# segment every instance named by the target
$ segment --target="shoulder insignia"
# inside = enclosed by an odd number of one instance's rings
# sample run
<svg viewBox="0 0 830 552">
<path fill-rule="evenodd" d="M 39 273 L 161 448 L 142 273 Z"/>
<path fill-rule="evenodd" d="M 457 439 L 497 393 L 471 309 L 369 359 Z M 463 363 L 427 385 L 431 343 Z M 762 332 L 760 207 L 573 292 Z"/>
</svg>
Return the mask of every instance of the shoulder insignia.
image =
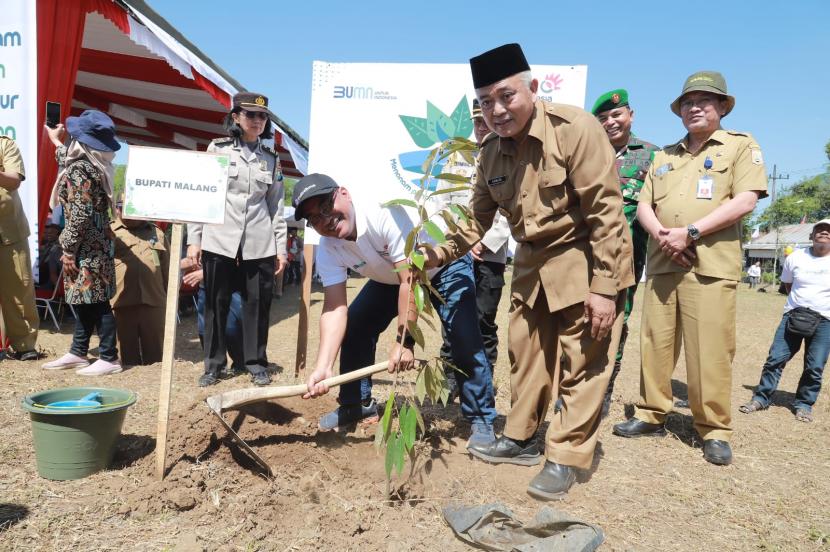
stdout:
<svg viewBox="0 0 830 552">
<path fill-rule="evenodd" d="M 747 137 L 750 135 L 748 133 L 731 130 L 726 130 L 725 132 L 730 135 L 736 136 Z"/>
<path fill-rule="evenodd" d="M 275 156 L 277 156 L 278 155 L 274 148 L 268 145 L 262 144 L 261 149 Z"/>
<path fill-rule="evenodd" d="M 543 101 L 546 113 L 559 118 L 568 122 L 572 122 L 575 118 L 579 116 L 579 112 L 581 111 L 592 118 L 592 116 L 583 110 L 574 106 L 556 103 L 550 103 Z"/>
<path fill-rule="evenodd" d="M 225 145 L 233 143 L 234 139 L 233 137 L 228 136 L 226 137 L 222 137 L 213 139 L 210 143 L 217 145 Z"/>
</svg>

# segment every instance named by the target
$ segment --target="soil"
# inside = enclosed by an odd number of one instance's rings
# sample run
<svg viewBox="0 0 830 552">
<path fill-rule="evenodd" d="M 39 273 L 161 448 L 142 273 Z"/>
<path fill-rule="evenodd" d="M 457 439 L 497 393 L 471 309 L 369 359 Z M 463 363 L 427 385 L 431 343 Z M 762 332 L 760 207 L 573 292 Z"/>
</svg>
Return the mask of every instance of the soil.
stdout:
<svg viewBox="0 0 830 552">
<path fill-rule="evenodd" d="M 223 413 L 226 420 L 273 469 L 273 478 L 238 446 L 203 401 L 208 395 L 251 386 L 245 375 L 204 390 L 194 385 L 202 370 L 194 317 L 185 315 L 179 325 L 170 415 L 166 478 L 157 481 L 155 447 L 160 364 L 130 368 L 117 375 L 92 380 L 67 372 L 45 372 L 34 362 L 1 361 L 0 371 L 0 550 L 92 549 L 115 550 L 359 550 L 363 552 L 418 550 L 467 550 L 443 521 L 441 509 L 450 504 L 504 503 L 522 520 L 530 520 L 543 505 L 524 492 L 538 468 L 487 465 L 471 458 L 464 449 L 469 432 L 456 405 L 423 408 L 429 431 L 418 445 L 414 468 L 395 478 L 389 496 L 382 459 L 373 445 L 375 426 L 358 426 L 342 432 L 318 432 L 317 418 L 336 407 L 335 393 L 313 401 L 291 398 L 255 404 Z M 703 461 L 688 409 L 676 408 L 668 423 L 670 435 L 662 439 L 627 440 L 611 436 L 611 425 L 624 419 L 639 392 L 639 305 L 630 322 L 631 331 L 610 417 L 603 421 L 593 470 L 581 474 L 566 500 L 550 505 L 603 528 L 606 537 L 605 550 L 830 550 L 830 402 L 826 388 L 814 409 L 814 424 L 798 423 L 787 408 L 800 375 L 801 353 L 790 362 L 770 410 L 750 415 L 739 414 L 736 407 L 749 399 L 781 313 L 782 296 L 739 291 L 738 352 L 734 366 L 733 395 L 735 463 L 730 467 L 715 467 Z M 79 481 L 48 481 L 37 476 L 29 420 L 19 405 L 25 395 L 49 388 L 84 385 L 120 387 L 137 391 L 140 399 L 129 410 L 111 468 Z M 268 354 L 274 365 L 275 385 L 297 383 L 293 369 L 298 318 L 295 286 L 274 304 Z M 72 323 L 67 319 L 58 333 L 45 324 L 38 340 L 50 359 L 64 353 L 71 340 Z M 496 372 L 499 412 L 509 411 L 509 368 L 504 346 Z M 314 290 L 308 356 L 314 361 L 322 293 Z M 685 398 L 685 370 L 682 361 L 672 381 L 676 397 Z M 391 375 L 375 377 L 375 396 L 382 400 L 390 393 Z M 506 344 L 506 297 L 499 318 L 502 342 Z M 378 349 L 381 361 L 393 336 L 384 333 Z M 439 336 L 427 332 L 431 357 L 440 343 Z M 350 280 L 349 296 L 355 295 L 364 281 Z"/>
</svg>

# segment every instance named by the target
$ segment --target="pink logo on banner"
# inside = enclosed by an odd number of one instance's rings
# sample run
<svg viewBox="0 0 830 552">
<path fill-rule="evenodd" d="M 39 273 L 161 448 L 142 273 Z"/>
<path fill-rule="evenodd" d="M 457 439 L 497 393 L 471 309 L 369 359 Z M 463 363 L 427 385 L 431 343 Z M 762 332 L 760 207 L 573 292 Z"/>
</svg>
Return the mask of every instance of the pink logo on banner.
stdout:
<svg viewBox="0 0 830 552">
<path fill-rule="evenodd" d="M 540 85 L 540 88 L 543 93 L 550 93 L 557 90 L 560 90 L 564 80 L 561 75 L 555 73 L 551 73 L 553 74 L 546 75 Z"/>
</svg>

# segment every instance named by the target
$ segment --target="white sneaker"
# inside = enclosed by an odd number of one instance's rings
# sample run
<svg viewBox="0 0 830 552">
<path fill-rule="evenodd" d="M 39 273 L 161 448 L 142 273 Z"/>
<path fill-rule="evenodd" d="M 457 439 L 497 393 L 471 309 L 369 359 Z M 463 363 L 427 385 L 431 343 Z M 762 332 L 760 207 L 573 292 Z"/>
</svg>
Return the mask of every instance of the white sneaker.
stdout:
<svg viewBox="0 0 830 552">
<path fill-rule="evenodd" d="M 92 364 L 86 367 L 76 370 L 76 374 L 86 376 L 98 376 L 114 374 L 122 371 L 122 367 L 118 360 L 111 362 L 99 359 Z"/>
<path fill-rule="evenodd" d="M 67 353 L 60 358 L 42 365 L 42 368 L 46 370 L 59 370 L 85 368 L 90 364 L 88 359 L 75 355 L 71 353 Z"/>
</svg>

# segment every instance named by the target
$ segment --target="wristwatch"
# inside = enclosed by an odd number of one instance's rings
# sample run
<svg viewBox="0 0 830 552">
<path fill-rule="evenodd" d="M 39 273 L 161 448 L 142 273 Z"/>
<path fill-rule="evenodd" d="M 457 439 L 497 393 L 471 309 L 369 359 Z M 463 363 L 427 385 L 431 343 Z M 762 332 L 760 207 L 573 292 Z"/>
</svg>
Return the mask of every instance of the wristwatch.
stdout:
<svg viewBox="0 0 830 552">
<path fill-rule="evenodd" d="M 691 224 L 687 226 L 687 232 L 692 241 L 695 242 L 700 239 L 701 235 L 700 231 L 693 225 Z"/>
</svg>

